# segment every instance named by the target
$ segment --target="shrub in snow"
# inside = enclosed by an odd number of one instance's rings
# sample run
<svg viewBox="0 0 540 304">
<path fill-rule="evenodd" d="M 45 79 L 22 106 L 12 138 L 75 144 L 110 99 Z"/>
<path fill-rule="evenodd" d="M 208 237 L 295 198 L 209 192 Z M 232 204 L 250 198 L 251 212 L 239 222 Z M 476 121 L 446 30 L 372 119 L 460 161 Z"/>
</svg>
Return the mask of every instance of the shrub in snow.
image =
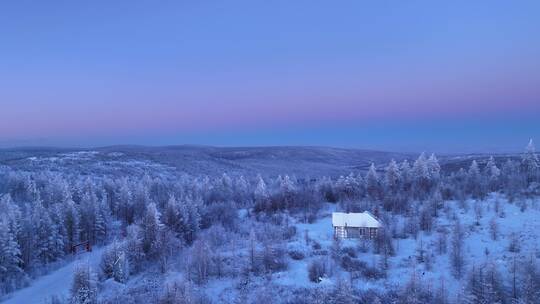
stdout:
<svg viewBox="0 0 540 304">
<path fill-rule="evenodd" d="M 363 271 L 367 268 L 367 264 L 364 262 L 354 258 L 352 258 L 349 256 L 343 256 L 340 261 L 340 264 L 342 268 L 349 272 L 358 271 Z"/>
<path fill-rule="evenodd" d="M 520 252 L 520 243 L 518 235 L 515 233 L 511 233 L 509 237 L 509 245 L 508 250 L 511 252 L 515 253 Z"/>
<path fill-rule="evenodd" d="M 283 229 L 283 239 L 285 240 L 289 240 L 293 238 L 296 234 L 297 233 L 296 228 L 296 226 L 289 226 Z"/>
<path fill-rule="evenodd" d="M 317 256 L 325 256 L 329 255 L 329 254 L 328 250 L 324 249 L 320 249 L 318 250 L 314 250 L 312 253 L 312 255 Z"/>
<path fill-rule="evenodd" d="M 251 298 L 248 303 L 252 304 L 265 303 L 270 304 L 275 303 L 279 303 L 278 298 L 275 291 L 276 290 L 275 286 L 268 286 L 267 284 L 261 286 L 250 292 L 252 296 L 249 298 Z"/>
<path fill-rule="evenodd" d="M 264 267 L 267 272 L 274 272 L 283 270 L 287 268 L 287 262 L 285 257 L 286 251 L 281 246 L 277 245 L 269 244 L 265 244 L 262 254 L 262 260 Z"/>
<path fill-rule="evenodd" d="M 357 257 L 356 250 L 352 247 L 345 247 L 341 248 L 341 254 L 343 255 L 347 255 L 352 258 L 356 258 Z"/>
<path fill-rule="evenodd" d="M 197 292 L 193 285 L 190 282 L 181 280 L 176 280 L 166 284 L 164 290 L 161 295 L 159 300 L 159 304 L 209 304 L 210 300 L 204 295 Z"/>
<path fill-rule="evenodd" d="M 290 257 L 294 260 L 303 260 L 305 257 L 304 253 L 302 251 L 295 249 L 290 249 L 288 253 Z"/>
<path fill-rule="evenodd" d="M 236 208 L 233 202 L 215 202 L 208 206 L 207 207 L 201 221 L 201 227 L 210 227 L 211 225 L 219 223 L 224 227 L 230 229 L 234 229 L 236 226 L 238 218 L 238 213 Z"/>
<path fill-rule="evenodd" d="M 322 259 L 316 259 L 309 264 L 308 269 L 308 273 L 310 281 L 317 283 L 321 282 L 322 279 L 327 275 L 328 271 L 327 263 Z"/>
<path fill-rule="evenodd" d="M 364 269 L 361 270 L 361 275 L 367 279 L 371 279 L 375 280 L 383 278 L 386 276 L 384 269 L 379 269 L 375 267 L 371 267 L 366 265 Z"/>
<path fill-rule="evenodd" d="M 215 247 L 224 246 L 222 245 L 228 244 L 231 240 L 232 238 L 237 237 L 227 231 L 222 225 L 218 223 L 211 226 L 211 227 L 204 231 L 203 237 L 208 240 L 210 246 Z"/>
<path fill-rule="evenodd" d="M 495 216 L 489 223 L 489 227 L 490 235 L 492 239 L 492 240 L 496 241 L 498 238 L 498 226 Z"/>
<path fill-rule="evenodd" d="M 334 304 L 351 304 L 358 303 L 359 299 L 356 290 L 354 290 L 350 283 L 343 279 L 339 279 L 336 284 L 336 286 L 328 302 Z"/>
</svg>

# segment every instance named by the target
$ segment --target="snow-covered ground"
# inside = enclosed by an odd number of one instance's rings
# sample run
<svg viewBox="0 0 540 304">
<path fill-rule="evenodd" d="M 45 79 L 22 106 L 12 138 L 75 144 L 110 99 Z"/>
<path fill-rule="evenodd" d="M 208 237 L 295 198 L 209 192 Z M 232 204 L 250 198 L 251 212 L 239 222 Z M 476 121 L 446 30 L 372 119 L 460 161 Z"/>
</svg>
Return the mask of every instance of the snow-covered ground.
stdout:
<svg viewBox="0 0 540 304">
<path fill-rule="evenodd" d="M 509 203 L 503 196 L 493 195 L 487 199 L 476 203 L 472 200 L 467 201 L 467 210 L 459 208 L 459 202 L 448 201 L 449 216 L 442 213 L 436 221 L 434 230 L 430 233 L 420 232 L 417 238 L 394 239 L 395 256 L 390 257 L 387 278 L 376 280 L 360 278 L 355 281 L 355 286 L 362 290 L 373 288 L 381 289 L 387 286 L 405 286 L 415 272 L 417 278 L 437 289 L 443 281 L 450 294 L 461 289 L 465 283 L 466 275 L 460 281 L 453 276 L 449 259 L 453 222 L 451 214 L 455 213 L 464 230 L 464 252 L 466 269 L 486 262 L 495 264 L 498 270 L 504 275 L 508 273 L 514 254 L 508 251 L 511 235 L 515 234 L 519 237 L 520 251 L 516 253 L 517 257 L 526 257 L 540 254 L 540 206 L 538 200 L 529 200 L 527 209 L 522 211 L 520 207 L 521 202 Z M 288 270 L 273 274 L 273 282 L 279 285 L 294 287 L 314 287 L 322 285 L 308 281 L 308 264 L 316 257 L 309 256 L 310 247 L 305 247 L 304 232 L 308 230 L 310 239 L 319 243 L 323 249 L 331 250 L 332 242 L 331 208 L 313 224 L 297 223 L 297 239 L 289 243 L 290 247 L 304 247 L 308 254 L 305 259 L 298 261 L 289 259 Z M 447 253 L 439 256 L 436 252 L 437 227 L 444 227 L 448 228 Z M 381 257 L 369 251 L 365 253 L 357 251 L 358 259 L 376 267 Z M 431 268 L 427 269 L 425 264 L 416 260 L 421 241 L 426 254 L 433 254 Z M 495 241 L 491 238 L 490 223 L 493 219 L 497 222 L 498 237 Z M 360 243 L 356 240 L 343 240 L 340 246 L 357 248 Z M 347 274 L 338 272 L 329 281 L 334 284 L 338 277 L 347 278 Z M 478 225 L 476 222 L 475 203 L 482 210 Z M 500 202 L 500 211 L 495 213 L 495 200 Z M 397 220 L 403 221 L 402 217 L 396 217 Z"/>
<path fill-rule="evenodd" d="M 9 296 L 1 303 L 10 304 L 37 304 L 44 303 L 53 296 L 58 296 L 67 298 L 72 283 L 74 268 L 78 263 L 87 263 L 94 269 L 96 269 L 99 262 L 104 248 L 93 248 L 92 252 L 81 254 L 73 261 L 59 269 L 47 275 L 38 278 L 27 287 L 19 290 Z"/>
<path fill-rule="evenodd" d="M 503 196 L 494 195 L 483 201 L 477 202 L 470 200 L 466 203 L 468 207 L 463 210 L 458 202 L 448 200 L 446 212 L 442 212 L 434 224 L 432 233 L 420 232 L 417 238 L 394 239 L 395 256 L 390 257 L 386 278 L 380 279 L 357 278 L 354 283 L 359 290 L 373 289 L 382 290 L 387 286 L 404 286 L 414 273 L 418 279 L 435 288 L 444 283 L 450 295 L 463 288 L 466 276 L 457 280 L 452 274 L 449 258 L 451 232 L 455 217 L 459 219 L 464 231 L 464 248 L 466 268 L 487 262 L 495 264 L 500 272 L 506 277 L 514 254 L 521 257 L 539 254 L 540 220 L 540 206 L 537 200 L 528 200 L 526 210 L 521 210 L 522 202 L 509 203 Z M 332 288 L 339 278 L 348 278 L 348 274 L 337 265 L 332 275 L 319 283 L 311 282 L 308 277 L 308 266 L 310 262 L 323 256 L 314 254 L 312 246 L 315 242 L 321 245 L 321 249 L 330 252 L 333 245 L 331 215 L 337 206 L 329 203 L 315 223 L 295 223 L 298 235 L 286 244 L 289 249 L 297 249 L 305 252 L 305 258 L 300 260 L 288 259 L 288 266 L 286 270 L 272 274 L 272 286 L 283 289 L 327 287 Z M 77 263 L 86 262 L 96 269 L 104 248 L 96 248 L 93 252 L 84 254 L 68 264 L 48 275 L 38 278 L 28 287 L 14 293 L 3 303 L 41 303 L 55 295 L 67 298 L 72 280 L 74 267 Z M 204 285 L 195 287 L 202 291 L 215 303 L 227 303 L 235 298 L 237 278 L 214 278 Z M 340 246 L 355 248 L 359 260 L 363 261 L 370 266 L 377 267 L 381 257 L 369 251 L 365 253 L 358 249 L 360 244 L 359 240 L 343 240 Z M 448 227 L 448 251 L 444 254 L 437 254 L 435 248 L 438 235 L 437 228 Z M 428 269 L 425 263 L 417 262 L 418 249 L 421 241 L 426 254 L 433 254 L 432 267 Z M 520 241 L 520 250 L 517 254 L 508 251 L 511 234 L 516 234 Z M 497 221 L 498 237 L 494 242 L 489 227 L 491 221 Z M 101 294 L 113 294 L 113 288 L 102 286 Z M 181 277 L 181 273 L 171 272 L 167 280 Z M 126 287 L 138 284 L 136 279 L 132 278 Z M 310 245 L 306 244 L 304 231 L 308 231 Z M 394 219 L 402 223 L 405 219 L 399 215 Z M 499 201 L 499 212 L 495 210 L 495 201 Z"/>
</svg>

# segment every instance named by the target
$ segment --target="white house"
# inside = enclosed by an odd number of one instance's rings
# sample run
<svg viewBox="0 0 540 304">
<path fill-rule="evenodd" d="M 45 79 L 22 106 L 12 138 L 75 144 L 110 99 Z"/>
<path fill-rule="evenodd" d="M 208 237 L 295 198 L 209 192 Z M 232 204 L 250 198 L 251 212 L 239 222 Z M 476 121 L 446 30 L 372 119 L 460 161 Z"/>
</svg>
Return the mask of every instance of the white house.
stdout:
<svg viewBox="0 0 540 304">
<path fill-rule="evenodd" d="M 348 213 L 334 212 L 332 215 L 332 223 L 334 230 L 334 237 L 342 239 L 347 238 L 359 238 L 363 237 L 372 239 L 376 237 L 379 229 L 383 228 L 382 222 L 369 212 L 365 211 L 362 213 Z"/>
</svg>

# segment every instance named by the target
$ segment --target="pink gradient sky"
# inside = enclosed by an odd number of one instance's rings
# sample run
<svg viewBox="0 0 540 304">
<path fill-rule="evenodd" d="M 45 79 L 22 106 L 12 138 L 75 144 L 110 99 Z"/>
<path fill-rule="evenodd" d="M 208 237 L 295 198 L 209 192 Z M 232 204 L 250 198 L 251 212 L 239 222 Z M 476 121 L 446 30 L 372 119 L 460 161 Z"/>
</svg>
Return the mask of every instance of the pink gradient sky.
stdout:
<svg viewBox="0 0 540 304">
<path fill-rule="evenodd" d="M 123 1 L 113 4 L 98 1 L 91 4 L 24 5 L 0 4 L 0 41 L 5 47 L 0 50 L 0 145 L 11 146 L 19 144 L 96 145 L 115 143 L 155 144 L 159 137 L 159 144 L 197 143 L 230 145 L 281 144 L 276 138 L 290 138 L 282 144 L 300 144 L 353 146 L 391 149 L 421 142 L 429 149 L 431 139 L 438 149 L 456 150 L 452 141 L 445 145 L 432 135 L 419 134 L 411 124 L 431 123 L 435 127 L 450 127 L 479 119 L 496 131 L 511 123 L 516 124 L 515 141 L 500 137 L 500 149 L 514 149 L 517 142 L 540 135 L 540 78 L 540 22 L 535 13 L 540 5 L 532 0 L 513 5 L 502 1 L 471 3 L 460 0 L 442 7 L 428 1 L 370 4 L 347 1 L 341 4 L 279 1 L 273 4 L 254 2 L 192 4 L 139 2 L 135 5 Z M 369 128 L 381 125 L 412 128 L 396 145 L 369 136 Z M 487 128 L 469 141 L 472 148 L 484 138 L 496 139 Z M 301 138 L 304 133 L 320 132 L 321 128 L 335 131 L 318 137 Z M 367 133 L 357 138 L 351 128 Z M 452 136 L 459 137 L 462 130 L 456 127 Z M 336 136 L 344 138 L 338 143 L 332 141 Z M 295 135 L 299 128 L 305 132 Z"/>
</svg>

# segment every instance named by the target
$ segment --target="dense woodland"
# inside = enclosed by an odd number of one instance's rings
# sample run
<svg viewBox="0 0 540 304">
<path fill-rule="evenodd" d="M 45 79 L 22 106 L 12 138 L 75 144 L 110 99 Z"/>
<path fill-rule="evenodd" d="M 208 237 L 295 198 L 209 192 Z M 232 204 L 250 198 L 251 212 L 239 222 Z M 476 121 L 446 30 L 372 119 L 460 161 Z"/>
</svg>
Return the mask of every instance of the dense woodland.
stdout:
<svg viewBox="0 0 540 304">
<path fill-rule="evenodd" d="M 87 241 L 95 248 L 106 246 L 97 270 L 81 264 L 76 270 L 69 298 L 52 298 L 50 302 L 65 303 L 142 303 L 212 303 L 203 286 L 212 280 L 235 280 L 234 303 L 540 303 L 540 251 L 514 256 L 513 273 L 492 264 L 468 263 L 462 246 L 466 228 L 452 210 L 472 209 L 481 217 L 483 210 L 471 201 L 482 201 L 494 192 L 504 195 L 511 204 L 518 204 L 523 212 L 532 207 L 524 198 L 537 198 L 540 194 L 540 164 L 531 141 L 521 157 L 500 161 L 493 158 L 472 161 L 469 167 L 446 172 L 442 170 L 435 155 L 421 155 L 415 160 L 373 165 L 367 172 L 332 178 L 328 177 L 298 178 L 286 175 L 268 179 L 256 174 L 250 176 L 213 176 L 163 175 L 150 171 L 144 176 L 85 175 L 54 170 L 30 172 L 4 166 L 0 170 L 0 294 L 7 294 L 29 284 L 34 278 L 51 271 L 72 257 L 72 246 Z M 432 233 L 439 239 L 438 254 L 448 254 L 453 277 L 464 284 L 457 294 L 451 294 L 442 286 L 428 286 L 413 276 L 402 278 L 402 284 L 383 289 L 363 290 L 356 288 L 358 282 L 381 279 L 392 265 L 387 260 L 400 252 L 392 240 L 417 237 L 418 233 Z M 337 241 L 327 250 L 305 236 L 309 252 L 287 248 L 288 240 L 303 233 L 293 223 L 314 223 L 329 205 L 338 210 L 350 212 L 370 211 L 385 223 L 385 230 L 375 239 L 352 248 Z M 272 281 L 272 274 L 287 269 L 289 261 L 305 259 L 308 255 L 318 257 L 308 264 L 309 279 L 316 284 L 331 276 L 336 283 L 326 288 L 308 287 L 291 290 L 266 288 L 255 282 Z M 125 285 L 121 292 L 103 297 L 99 296 L 102 284 L 111 281 Z M 376 265 L 366 265 L 355 257 L 368 251 L 378 258 Z M 429 268 L 432 257 L 419 249 L 417 264 Z M 450 229 L 442 229 L 435 224 L 438 217 L 448 217 L 452 223 Z M 508 245 L 508 255 L 520 251 L 518 236 Z M 499 231 L 496 217 L 490 223 L 493 241 L 497 241 Z M 159 279 L 172 270 L 184 274 L 175 280 Z M 149 280 L 144 284 L 129 284 L 130 280 L 143 277 Z M 505 210 L 497 201 L 492 208 Z M 398 225 L 396 218 L 404 219 L 404 225 Z"/>
</svg>

